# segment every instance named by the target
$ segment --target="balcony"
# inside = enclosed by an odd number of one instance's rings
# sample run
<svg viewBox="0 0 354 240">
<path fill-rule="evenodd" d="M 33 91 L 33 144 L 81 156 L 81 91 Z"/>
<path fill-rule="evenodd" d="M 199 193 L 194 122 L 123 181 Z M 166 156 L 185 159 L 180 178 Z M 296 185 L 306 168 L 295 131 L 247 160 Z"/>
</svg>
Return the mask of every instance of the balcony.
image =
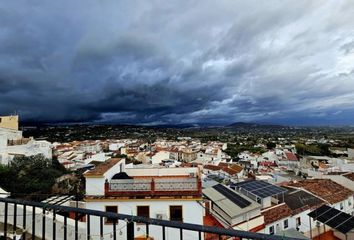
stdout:
<svg viewBox="0 0 354 240">
<path fill-rule="evenodd" d="M 173 239 L 182 239 L 186 240 L 205 239 L 205 234 L 209 233 L 215 235 L 215 239 L 256 239 L 279 240 L 299 240 L 299 239 L 237 230 L 186 223 L 155 219 L 137 216 L 78 208 L 61 206 L 15 199 L 0 198 L 0 230 L 0 239 L 14 239 L 21 235 L 23 239 L 30 239 L 34 240 L 38 239 L 91 240 L 109 240 L 123 239 L 132 240 L 137 239 L 134 229 L 136 223 L 140 223 L 139 227 L 145 230 L 145 239 L 167 239 L 167 232 L 173 230 L 176 232 Z M 161 228 L 161 236 L 150 236 L 150 229 L 155 227 Z M 109 225 L 111 229 L 104 229 L 104 218 L 112 219 L 113 224 Z M 74 216 L 74 220 L 69 218 L 70 212 Z M 95 223 L 96 219 L 98 220 L 98 224 Z M 80 220 L 84 218 L 84 223 Z"/>
<path fill-rule="evenodd" d="M 114 197 L 147 197 L 170 196 L 181 196 L 202 197 L 202 187 L 201 180 L 196 177 L 175 177 L 177 178 L 169 177 L 156 177 L 154 178 L 144 178 L 122 179 L 114 179 L 110 181 L 105 183 L 105 196 Z"/>
</svg>

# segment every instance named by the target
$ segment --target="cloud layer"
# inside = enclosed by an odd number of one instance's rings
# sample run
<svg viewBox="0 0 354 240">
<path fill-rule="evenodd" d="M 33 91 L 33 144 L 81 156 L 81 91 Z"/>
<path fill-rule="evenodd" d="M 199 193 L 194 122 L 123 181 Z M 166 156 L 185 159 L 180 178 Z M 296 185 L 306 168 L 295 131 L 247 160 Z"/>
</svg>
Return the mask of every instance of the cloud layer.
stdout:
<svg viewBox="0 0 354 240">
<path fill-rule="evenodd" d="M 297 124 L 354 124 L 354 16 L 354 4 L 350 1 L 222 1 L 131 1 L 74 0 L 60 1 L 23 0 L 23 1 L 0 1 L 0 114 L 21 113 L 21 119 L 48 122 L 59 121 L 141 123 L 155 124 L 170 123 L 228 123 L 236 121 L 255 121 Z"/>
</svg>

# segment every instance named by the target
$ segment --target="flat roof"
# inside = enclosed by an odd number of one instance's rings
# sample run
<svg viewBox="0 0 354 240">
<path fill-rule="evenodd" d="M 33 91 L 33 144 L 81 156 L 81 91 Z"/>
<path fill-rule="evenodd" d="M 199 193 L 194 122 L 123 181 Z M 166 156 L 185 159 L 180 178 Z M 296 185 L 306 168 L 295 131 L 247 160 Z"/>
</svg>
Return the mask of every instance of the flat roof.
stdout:
<svg viewBox="0 0 354 240">
<path fill-rule="evenodd" d="M 261 207 L 261 205 L 246 196 L 235 191 L 229 188 L 228 189 L 234 194 L 242 198 L 251 204 L 247 205 L 249 206 L 241 207 L 238 205 L 227 196 L 226 196 L 219 191 L 213 187 L 203 189 L 203 194 L 222 210 L 229 216 L 233 218 L 253 210 L 262 208 Z"/>
<path fill-rule="evenodd" d="M 277 186 L 262 180 L 248 180 L 246 181 L 241 182 L 234 184 L 234 185 L 238 191 L 243 191 L 243 190 L 256 196 L 260 198 L 264 198 L 281 194 L 287 192 L 287 189 Z"/>
</svg>

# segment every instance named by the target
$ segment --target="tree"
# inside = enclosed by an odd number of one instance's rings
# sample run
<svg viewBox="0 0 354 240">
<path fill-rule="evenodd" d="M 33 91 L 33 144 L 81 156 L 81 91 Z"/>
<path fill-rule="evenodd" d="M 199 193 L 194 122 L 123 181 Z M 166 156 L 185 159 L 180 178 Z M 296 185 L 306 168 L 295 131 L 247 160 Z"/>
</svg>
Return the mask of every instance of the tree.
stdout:
<svg viewBox="0 0 354 240">
<path fill-rule="evenodd" d="M 267 149 L 274 149 L 276 146 L 277 145 L 273 142 L 267 142 L 266 147 L 267 145 Z"/>
<path fill-rule="evenodd" d="M 66 170 L 61 167 L 59 163 L 55 160 L 51 161 L 52 160 L 47 159 L 42 155 L 37 155 L 28 157 L 22 156 L 16 157 L 12 160 L 8 166 L 2 166 L 0 169 L 0 186 L 9 192 L 10 192 L 13 197 L 27 197 L 34 194 L 51 194 L 51 189 L 55 182 L 56 178 L 66 173 Z M 35 197 L 36 200 L 40 199 Z"/>
</svg>

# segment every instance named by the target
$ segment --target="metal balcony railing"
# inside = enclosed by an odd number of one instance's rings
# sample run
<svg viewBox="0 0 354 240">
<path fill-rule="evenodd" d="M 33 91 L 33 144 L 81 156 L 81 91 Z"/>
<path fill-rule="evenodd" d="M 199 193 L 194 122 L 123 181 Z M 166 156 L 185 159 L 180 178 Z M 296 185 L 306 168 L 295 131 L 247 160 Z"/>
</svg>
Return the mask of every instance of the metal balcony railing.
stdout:
<svg viewBox="0 0 354 240">
<path fill-rule="evenodd" d="M 77 240 L 108 239 L 122 239 L 133 240 L 135 232 L 135 224 L 139 224 L 140 227 L 145 228 L 145 239 L 149 239 L 149 232 L 150 228 L 155 227 L 161 228 L 161 236 L 152 236 L 152 239 L 160 239 L 165 240 L 167 230 L 171 228 L 176 229 L 177 233 L 174 237 L 183 240 L 185 232 L 191 232 L 195 233 L 195 239 L 203 240 L 206 233 L 211 234 L 216 237 L 215 239 L 256 239 L 279 240 L 297 240 L 293 238 L 235 230 L 171 221 L 148 218 L 123 214 L 112 213 L 86 209 L 53 205 L 49 205 L 44 203 L 5 198 L 0 198 L 0 239 L 18 239 L 14 235 L 22 235 L 21 239 L 30 239 L 34 240 L 41 239 L 62 239 L 66 240 L 71 239 Z M 103 226 L 106 224 L 108 219 L 111 224 L 108 226 L 112 228 L 108 236 Z M 124 222 L 126 231 L 124 233 L 118 228 L 118 222 Z M 94 217 L 99 219 L 99 224 L 90 224 Z M 99 234 L 93 235 L 94 230 Z M 68 217 L 73 215 L 73 219 Z"/>
</svg>

